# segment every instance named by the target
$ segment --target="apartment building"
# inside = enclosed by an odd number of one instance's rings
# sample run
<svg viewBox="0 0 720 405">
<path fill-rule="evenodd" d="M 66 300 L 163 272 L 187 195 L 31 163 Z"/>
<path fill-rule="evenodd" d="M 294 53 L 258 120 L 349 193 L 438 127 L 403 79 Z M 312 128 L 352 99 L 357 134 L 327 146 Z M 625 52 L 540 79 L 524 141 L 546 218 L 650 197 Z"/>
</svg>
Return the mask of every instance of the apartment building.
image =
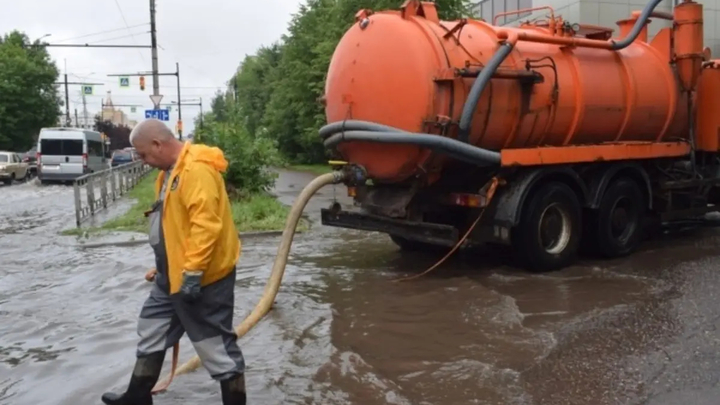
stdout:
<svg viewBox="0 0 720 405">
<path fill-rule="evenodd" d="M 561 15 L 564 20 L 575 23 L 600 26 L 614 29 L 614 35 L 618 35 L 617 21 L 628 18 L 633 11 L 642 10 L 648 1 L 643 0 L 496 0 L 482 0 L 475 6 L 475 15 L 489 22 L 493 22 L 493 17 L 501 13 L 543 6 L 548 6 L 552 7 L 556 15 Z M 695 0 L 703 5 L 704 15 L 704 40 L 705 46 L 711 49 L 713 58 L 720 56 L 720 28 L 718 24 L 720 20 L 720 0 Z M 497 25 L 516 25 L 521 21 L 538 18 L 545 18 L 547 10 L 537 12 L 516 14 L 497 18 Z M 653 38 L 659 29 L 671 26 L 671 22 L 658 19 L 654 19 L 648 27 L 649 41 Z M 672 12 L 674 5 L 684 0 L 664 0 L 654 10 L 659 11 Z"/>
</svg>

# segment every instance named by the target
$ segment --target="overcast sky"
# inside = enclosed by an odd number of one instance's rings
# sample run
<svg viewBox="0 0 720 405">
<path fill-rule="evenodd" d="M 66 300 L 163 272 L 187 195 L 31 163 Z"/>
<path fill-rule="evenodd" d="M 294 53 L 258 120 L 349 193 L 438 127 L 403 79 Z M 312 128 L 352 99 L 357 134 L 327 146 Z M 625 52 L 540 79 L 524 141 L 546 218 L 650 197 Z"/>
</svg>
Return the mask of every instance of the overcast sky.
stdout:
<svg viewBox="0 0 720 405">
<path fill-rule="evenodd" d="M 181 96 L 183 100 L 202 98 L 204 112 L 208 110 L 213 95 L 219 89 L 225 89 L 226 83 L 246 54 L 251 54 L 262 45 L 268 45 L 277 40 L 286 32 L 289 21 L 305 0 L 156 0 L 156 17 L 159 69 L 161 73 L 175 72 L 175 62 L 180 63 Z M 22 30 L 33 40 L 48 34 L 52 34 L 43 40 L 49 43 L 150 44 L 150 27 L 149 0 L 1 0 L 0 27 L 3 34 L 14 29 Z M 94 95 L 86 97 L 90 114 L 97 113 L 109 90 L 114 104 L 138 104 L 134 115 L 129 107 L 122 108 L 131 118 L 139 121 L 144 118 L 144 109 L 152 109 L 152 76 L 145 76 L 145 91 L 140 91 L 138 77 L 131 77 L 131 88 L 119 88 L 118 77 L 108 77 L 107 74 L 132 73 L 152 71 L 151 49 L 83 48 L 66 48 L 48 47 L 50 53 L 63 74 L 67 65 L 68 81 L 85 81 L 104 84 L 94 87 Z M 160 76 L 160 92 L 163 96 L 162 104 L 177 100 L 176 76 Z M 194 118 L 199 114 L 199 106 L 185 106 L 183 112 L 184 135 L 192 131 Z M 82 114 L 82 99 L 79 85 L 71 85 L 69 89 L 71 114 L 78 108 L 78 115 Z M 173 129 L 177 120 L 177 110 L 173 105 L 169 125 Z M 104 31 L 112 31 L 97 35 L 90 35 Z"/>
</svg>

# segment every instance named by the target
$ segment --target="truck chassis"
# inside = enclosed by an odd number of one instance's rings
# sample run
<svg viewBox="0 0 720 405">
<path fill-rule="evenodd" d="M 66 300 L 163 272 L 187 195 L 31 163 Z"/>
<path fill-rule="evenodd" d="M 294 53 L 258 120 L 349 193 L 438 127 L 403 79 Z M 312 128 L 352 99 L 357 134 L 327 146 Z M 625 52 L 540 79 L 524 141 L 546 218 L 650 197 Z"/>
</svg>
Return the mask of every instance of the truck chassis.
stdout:
<svg viewBox="0 0 720 405">
<path fill-rule="evenodd" d="M 321 211 L 323 225 L 387 233 L 402 250 L 423 250 L 452 247 L 461 242 L 463 246 L 486 243 L 510 246 L 523 267 L 531 271 L 548 271 L 571 265 L 579 254 L 609 258 L 625 256 L 635 251 L 649 230 L 661 224 L 679 220 L 700 219 L 708 212 L 719 211 L 720 159 L 713 153 L 693 152 L 688 156 L 527 166 L 511 164 L 492 170 L 472 167 L 461 164 L 448 167 L 437 182 L 427 187 L 421 187 L 423 179 L 415 178 L 403 185 L 351 184 L 348 189 L 355 200 L 355 208 L 344 211 L 338 203 Z M 487 193 L 493 180 L 499 183 L 492 196 Z"/>
</svg>

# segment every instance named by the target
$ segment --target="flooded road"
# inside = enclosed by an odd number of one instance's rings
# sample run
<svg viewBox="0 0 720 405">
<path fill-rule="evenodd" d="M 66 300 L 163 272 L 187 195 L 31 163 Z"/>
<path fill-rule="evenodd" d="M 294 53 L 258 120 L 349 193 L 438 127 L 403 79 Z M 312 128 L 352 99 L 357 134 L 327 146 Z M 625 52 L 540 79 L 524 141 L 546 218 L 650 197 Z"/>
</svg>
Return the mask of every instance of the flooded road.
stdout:
<svg viewBox="0 0 720 405">
<path fill-rule="evenodd" d="M 504 265 L 501 258 L 479 251 L 456 255 L 430 274 L 408 282 L 392 281 L 426 270 L 439 256 L 401 254 L 387 236 L 319 226 L 319 209 L 329 205 L 335 195 L 343 203 L 350 202 L 341 186 L 325 188 L 304 211 L 317 224 L 306 234 L 297 235 L 275 309 L 240 341 L 248 366 L 247 384 L 250 404 L 717 404 L 720 369 L 719 295 L 720 287 L 720 229 L 698 229 L 645 243 L 642 251 L 627 259 L 583 263 L 558 272 L 536 276 Z M 125 389 L 134 361 L 137 315 L 150 287 L 142 275 L 153 262 L 149 246 L 78 249 L 75 237 L 58 236 L 58 232 L 74 225 L 72 189 L 66 186 L 39 186 L 29 183 L 0 189 L 0 404 L 24 405 L 97 404 L 103 391 Z M 262 293 L 277 247 L 278 238 L 245 240 L 237 273 L 235 325 L 251 311 Z M 168 392 L 155 397 L 157 404 L 192 403 L 220 403 L 219 386 L 203 369 L 175 378 Z M 312 175 L 282 172 L 277 191 L 282 201 L 290 204 Z M 181 342 L 181 364 L 195 353 L 186 337 Z"/>
</svg>

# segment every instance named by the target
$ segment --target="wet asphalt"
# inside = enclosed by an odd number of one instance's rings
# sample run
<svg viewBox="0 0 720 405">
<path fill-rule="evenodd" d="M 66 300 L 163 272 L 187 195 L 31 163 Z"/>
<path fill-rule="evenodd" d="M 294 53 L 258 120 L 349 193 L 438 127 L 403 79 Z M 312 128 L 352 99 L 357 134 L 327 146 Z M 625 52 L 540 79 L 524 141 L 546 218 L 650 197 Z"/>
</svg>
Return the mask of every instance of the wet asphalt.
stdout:
<svg viewBox="0 0 720 405">
<path fill-rule="evenodd" d="M 393 281 L 423 271 L 441 257 L 430 253 L 402 254 L 385 235 L 320 226 L 319 210 L 337 198 L 343 204 L 351 203 L 342 186 L 325 188 L 304 211 L 315 224 L 309 232 L 296 236 L 283 283 L 272 312 L 239 342 L 247 360 L 247 385 L 251 404 L 709 404 L 720 404 L 720 357 L 719 353 L 720 229 L 691 228 L 657 236 L 631 257 L 609 261 L 585 261 L 561 271 L 538 275 L 508 266 L 501 254 L 481 250 L 457 254 L 429 275 L 407 282 Z M 77 237 L 57 235 L 75 224 L 71 186 L 40 186 L 32 182 L 0 188 L 0 404 L 24 405 L 97 404 L 103 391 L 124 389 L 134 362 L 136 316 L 151 286 L 142 277 L 153 260 L 148 245 L 77 249 Z M 277 249 L 278 237 L 244 240 L 236 287 L 235 325 L 249 313 L 261 295 Z M 176 378 L 167 392 L 154 397 L 157 404 L 194 403 L 221 403 L 218 385 L 202 369 Z M 291 203 L 313 174 L 281 172 L 276 192 L 282 202 Z M 181 342 L 181 363 L 195 354 L 186 337 Z M 119 202 L 105 217 L 126 209 L 129 202 Z"/>
</svg>

